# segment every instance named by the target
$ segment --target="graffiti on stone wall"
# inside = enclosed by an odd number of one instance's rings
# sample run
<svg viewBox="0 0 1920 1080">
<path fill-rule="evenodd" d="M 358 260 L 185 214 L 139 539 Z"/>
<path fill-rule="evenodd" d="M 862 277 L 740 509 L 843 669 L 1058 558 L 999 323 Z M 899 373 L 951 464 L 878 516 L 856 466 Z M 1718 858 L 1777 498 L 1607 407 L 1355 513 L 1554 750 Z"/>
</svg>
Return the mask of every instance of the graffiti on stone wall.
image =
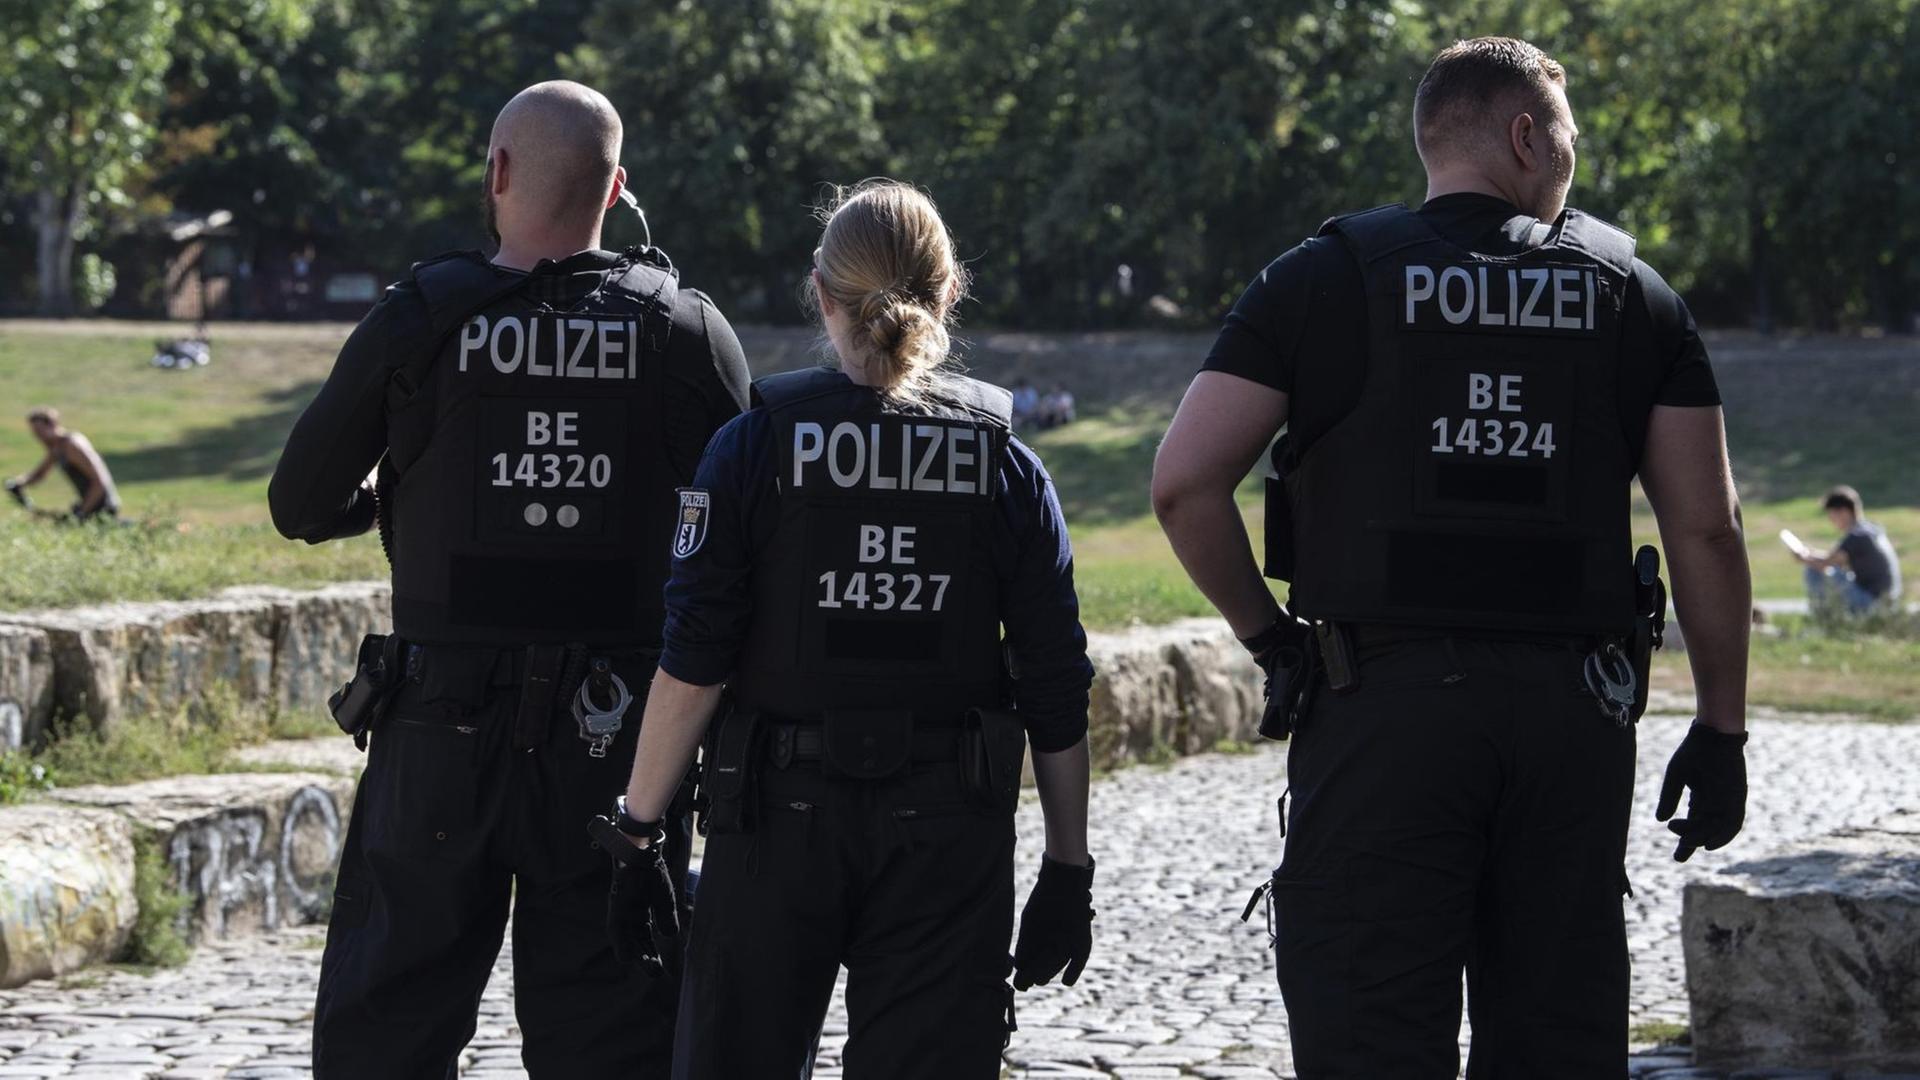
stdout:
<svg viewBox="0 0 1920 1080">
<path fill-rule="evenodd" d="M 230 811 L 180 827 L 169 841 L 168 857 L 178 887 L 194 900 L 186 914 L 189 938 L 225 938 L 232 929 L 274 929 L 286 923 L 310 922 L 324 917 L 330 897 L 333 870 L 341 844 L 341 818 L 332 793 L 310 785 L 295 792 L 281 810 L 277 830 L 265 811 L 256 807 Z"/>
<path fill-rule="evenodd" d="M 19 704 L 10 700 L 0 700 L 0 751 L 20 749 L 24 745 L 25 727 L 24 712 Z"/>
</svg>

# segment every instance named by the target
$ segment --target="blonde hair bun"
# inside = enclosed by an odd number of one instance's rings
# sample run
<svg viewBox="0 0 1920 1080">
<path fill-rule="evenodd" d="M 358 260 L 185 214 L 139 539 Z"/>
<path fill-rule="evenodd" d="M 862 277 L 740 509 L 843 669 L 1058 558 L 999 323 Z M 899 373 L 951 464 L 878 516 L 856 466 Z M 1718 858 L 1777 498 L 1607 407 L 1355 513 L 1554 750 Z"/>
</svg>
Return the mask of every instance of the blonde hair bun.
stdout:
<svg viewBox="0 0 1920 1080">
<path fill-rule="evenodd" d="M 824 214 L 825 228 L 816 258 L 821 290 L 850 315 L 861 362 L 881 390 L 896 400 L 913 400 L 924 392 L 948 358 L 952 347 L 949 325 L 952 309 L 965 294 L 966 274 L 955 257 L 953 243 L 931 199 L 914 187 L 889 180 L 871 180 L 840 192 Z"/>
</svg>

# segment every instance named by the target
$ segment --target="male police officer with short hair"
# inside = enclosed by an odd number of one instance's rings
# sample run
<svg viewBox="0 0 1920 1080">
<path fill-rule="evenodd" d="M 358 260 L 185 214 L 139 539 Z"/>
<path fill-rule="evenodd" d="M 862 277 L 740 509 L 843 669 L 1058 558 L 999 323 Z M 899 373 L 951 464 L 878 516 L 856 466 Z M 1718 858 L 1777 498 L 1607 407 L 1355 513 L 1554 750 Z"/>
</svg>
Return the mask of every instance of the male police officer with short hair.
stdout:
<svg viewBox="0 0 1920 1080">
<path fill-rule="evenodd" d="M 1625 1070 L 1628 971 L 1621 906 L 1641 667 L 1665 604 L 1650 564 L 1630 557 L 1629 490 L 1637 472 L 1660 522 L 1695 676 L 1699 718 L 1669 764 L 1658 813 L 1665 820 L 1690 788 L 1677 857 L 1729 842 L 1744 812 L 1744 678 L 1750 585 L 1715 387 L 1704 350 L 1681 300 L 1634 254 L 1631 236 L 1564 205 L 1577 135 L 1559 65 L 1525 42 L 1493 38 L 1456 43 L 1434 61 L 1415 98 L 1416 142 L 1430 185 L 1419 211 L 1392 206 L 1338 218 L 1267 268 L 1239 300 L 1171 426 L 1155 467 L 1154 505 L 1183 564 L 1282 688 L 1289 674 L 1310 685 L 1294 717 L 1285 857 L 1271 880 L 1280 982 L 1302 1080 L 1456 1076 L 1461 968 L 1467 971 L 1474 1077 L 1618 1078 Z M 1305 649 L 1320 675 L 1299 679 L 1303 627 L 1273 603 L 1251 555 L 1232 491 L 1284 422 L 1269 530 L 1268 572 L 1292 582 L 1290 613 L 1313 624 Z"/>
<path fill-rule="evenodd" d="M 395 634 L 363 645 L 361 673 L 338 699 L 337 720 L 373 745 L 341 862 L 316 1006 L 313 1062 L 320 1077 L 451 1077 L 513 908 L 516 1010 L 529 1072 L 550 1078 L 666 1076 L 677 987 L 615 959 L 603 931 L 609 863 L 582 835 L 581 824 L 620 790 L 661 638 L 663 585 L 675 522 L 674 488 L 689 482 L 705 441 L 743 406 L 748 377 L 736 335 L 705 296 L 683 286 L 659 250 L 599 251 L 602 215 L 622 193 L 621 122 L 606 98 L 581 84 L 549 81 L 520 92 L 497 117 L 489 147 L 486 206 L 499 253 L 460 252 L 416 265 L 354 330 L 321 392 L 295 427 L 269 490 L 275 524 L 285 535 L 315 543 L 379 527 L 393 564 Z M 686 867 L 686 817 L 668 820 L 675 877 Z M 380 461 L 378 492 L 359 482 Z"/>
</svg>

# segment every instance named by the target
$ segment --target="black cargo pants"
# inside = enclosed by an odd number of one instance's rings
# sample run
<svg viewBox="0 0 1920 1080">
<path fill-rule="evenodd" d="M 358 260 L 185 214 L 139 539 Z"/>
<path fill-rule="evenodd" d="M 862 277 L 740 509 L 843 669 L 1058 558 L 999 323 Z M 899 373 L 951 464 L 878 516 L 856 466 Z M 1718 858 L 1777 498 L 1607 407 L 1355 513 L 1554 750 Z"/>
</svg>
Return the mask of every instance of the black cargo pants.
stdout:
<svg viewBox="0 0 1920 1080">
<path fill-rule="evenodd" d="M 709 836 L 701 867 L 699 901 L 688 948 L 674 1075 L 682 1080 L 792 1080 L 808 1076 L 839 967 L 847 967 L 848 1040 L 842 1057 L 846 1080 L 995 1080 L 999 1075 L 1012 991 L 1007 983 L 1013 912 L 1013 819 L 973 804 L 954 764 L 916 765 L 910 775 L 870 782 L 826 778 L 812 765 L 761 768 L 754 832 Z"/>
<path fill-rule="evenodd" d="M 477 1007 L 512 912 L 515 1010 L 526 1068 L 534 1078 L 663 1078 L 668 1075 L 677 987 L 628 971 L 610 953 L 605 926 L 610 859 L 590 846 L 585 827 L 593 814 L 606 812 L 626 782 L 652 666 L 647 657 L 614 658 L 614 670 L 637 696 L 605 758 L 591 758 L 565 702 L 556 701 L 544 730 L 515 733 L 524 650 L 433 648 L 422 650 L 417 672 L 402 685 L 373 740 L 346 839 L 322 963 L 314 1026 L 314 1069 L 320 1080 L 454 1077 L 458 1053 L 475 1032 Z M 683 817 L 670 842 L 677 869 L 685 872 L 688 834 Z"/>
<path fill-rule="evenodd" d="M 1283 861 L 1274 876 L 1278 971 L 1300 1080 L 1444 1080 L 1457 1076 L 1461 973 L 1465 969 L 1472 1034 L 1467 1075 L 1474 1080 L 1618 1080 L 1626 1071 L 1628 964 L 1623 922 L 1624 858 L 1635 761 L 1635 731 L 1604 718 L 1582 684 L 1581 653 L 1566 645 L 1431 639 L 1360 648 L 1358 689 L 1341 695 L 1321 686 L 1289 750 L 1288 775 L 1293 800 Z"/>
</svg>

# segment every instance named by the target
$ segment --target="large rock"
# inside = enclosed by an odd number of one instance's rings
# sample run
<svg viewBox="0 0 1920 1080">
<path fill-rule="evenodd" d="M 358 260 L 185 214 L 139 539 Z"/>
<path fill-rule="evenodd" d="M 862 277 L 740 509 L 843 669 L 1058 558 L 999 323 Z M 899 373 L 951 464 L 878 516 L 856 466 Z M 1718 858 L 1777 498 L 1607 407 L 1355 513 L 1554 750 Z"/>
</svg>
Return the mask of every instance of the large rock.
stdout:
<svg viewBox="0 0 1920 1080">
<path fill-rule="evenodd" d="M 0 624 L 0 751 L 37 745 L 53 711 L 54 691 L 52 649 L 49 637 L 44 631 L 33 628 Z"/>
<path fill-rule="evenodd" d="M 122 948 L 137 916 L 132 825 L 125 817 L 107 811 L 33 804 L 0 808 L 0 989 L 59 974 L 111 958 Z"/>
<path fill-rule="evenodd" d="M 1695 1052 L 1700 1064 L 1733 1065 L 1799 1060 L 1823 1065 L 1920 1071 L 1920 812 L 1903 811 L 1869 828 L 1849 829 L 1789 847 L 1772 856 L 1739 863 L 1685 888 L 1682 926 Z"/>
<path fill-rule="evenodd" d="M 173 873 L 174 884 L 190 897 L 184 928 L 191 942 L 324 919 L 331 900 L 332 885 L 352 798 L 354 779 L 332 773 L 242 773 L 168 778 L 133 785 L 73 788 L 54 793 L 62 801 L 116 812 L 157 845 Z"/>
<path fill-rule="evenodd" d="M 9 615 L 0 620 L 45 634 L 52 658 L 52 707 L 62 714 L 84 716 L 105 729 L 127 715 L 170 711 L 199 702 L 217 684 L 231 691 L 241 705 L 269 704 L 282 709 L 318 708 L 351 672 L 361 635 L 385 628 L 390 622 L 387 586 L 379 583 L 350 583 L 307 592 L 263 587 L 231 590 L 207 600 L 116 604 Z"/>
<path fill-rule="evenodd" d="M 1216 619 L 1188 619 L 1173 624 L 1089 635 L 1089 654 L 1096 669 L 1089 719 L 1091 746 L 1095 767 L 1111 767 L 1146 757 L 1202 752 L 1225 740 L 1254 740 L 1262 701 L 1261 675 L 1225 624 Z"/>
</svg>

